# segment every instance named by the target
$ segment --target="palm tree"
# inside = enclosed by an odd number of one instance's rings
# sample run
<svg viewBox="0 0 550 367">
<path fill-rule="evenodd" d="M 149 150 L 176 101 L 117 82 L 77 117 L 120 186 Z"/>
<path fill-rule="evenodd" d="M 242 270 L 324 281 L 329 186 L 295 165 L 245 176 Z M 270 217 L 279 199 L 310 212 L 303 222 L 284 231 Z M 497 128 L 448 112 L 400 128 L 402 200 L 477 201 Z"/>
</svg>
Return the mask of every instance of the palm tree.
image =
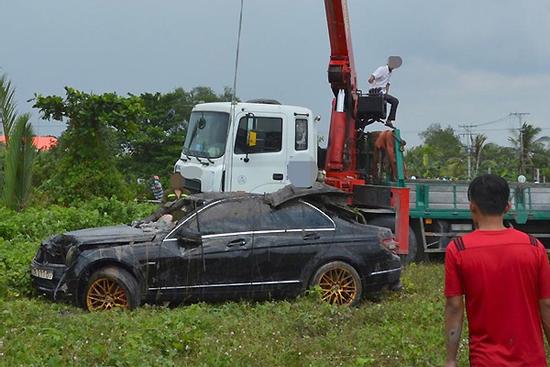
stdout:
<svg viewBox="0 0 550 367">
<path fill-rule="evenodd" d="M 439 172 L 441 176 L 450 178 L 455 179 L 461 179 L 464 174 L 465 169 L 464 164 L 464 160 L 459 157 L 452 157 L 447 159 L 444 166 L 442 166 Z"/>
<path fill-rule="evenodd" d="M 520 158 L 519 169 L 519 174 L 525 174 L 525 163 L 528 162 L 532 165 L 532 156 L 538 151 L 545 148 L 546 143 L 550 142 L 550 137 L 546 136 L 537 137 L 543 129 L 524 122 L 517 136 L 509 137 L 509 140 L 517 150 Z"/>
<path fill-rule="evenodd" d="M 477 175 L 481 161 L 481 155 L 487 139 L 487 136 L 483 134 L 477 134 L 479 135 L 471 136 L 471 140 L 472 152 L 474 156 L 474 176 L 478 176 Z"/>
<path fill-rule="evenodd" d="M 16 118 L 16 108 L 14 99 L 15 89 L 11 84 L 11 82 L 5 74 L 0 77 L 0 119 L 2 122 L 3 132 L 5 140 L 7 146 L 9 142 L 10 132 L 15 122 Z"/>
<path fill-rule="evenodd" d="M 29 120 L 31 114 L 24 114 L 16 117 L 14 125 L 12 126 L 11 139 L 6 152 L 4 172 L 4 201 L 7 207 L 18 211 L 23 209 L 26 205 L 30 196 L 32 177 L 32 166 L 36 151 L 33 145 L 33 130 Z"/>
</svg>

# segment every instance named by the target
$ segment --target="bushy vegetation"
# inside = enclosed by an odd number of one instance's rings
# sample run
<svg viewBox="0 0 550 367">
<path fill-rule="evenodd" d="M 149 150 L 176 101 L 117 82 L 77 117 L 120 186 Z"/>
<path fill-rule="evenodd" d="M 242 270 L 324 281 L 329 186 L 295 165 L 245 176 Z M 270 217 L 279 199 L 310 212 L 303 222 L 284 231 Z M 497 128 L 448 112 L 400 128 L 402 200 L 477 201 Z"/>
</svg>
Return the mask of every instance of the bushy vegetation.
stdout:
<svg viewBox="0 0 550 367">
<path fill-rule="evenodd" d="M 37 96 L 35 106 L 40 111 L 43 118 L 67 122 L 67 129 L 63 134 L 54 153 L 55 163 L 50 165 L 50 177 L 41 183 L 42 189 L 56 195 L 50 195 L 57 201 L 65 204 L 90 197 L 109 197 L 115 195 L 122 199 L 130 199 L 131 195 L 128 191 L 122 175 L 116 167 L 116 159 L 117 149 L 114 138 L 116 133 L 130 135 L 137 131 L 139 123 L 146 115 L 141 99 L 135 96 L 121 97 L 112 92 L 101 95 L 89 94 L 67 87 L 65 98 L 57 96 Z"/>
<path fill-rule="evenodd" d="M 122 202 L 115 199 L 101 199 L 97 198 L 86 202 L 76 203 L 68 208 L 55 205 L 44 207 L 32 207 L 19 214 L 4 207 L 0 207 L 0 297 L 4 296 L 15 297 L 22 295 L 29 295 L 31 291 L 30 280 L 30 262 L 42 240 L 51 235 L 77 229 L 91 227 L 115 224 L 127 223 L 146 216 L 154 210 L 155 205 Z"/>
</svg>

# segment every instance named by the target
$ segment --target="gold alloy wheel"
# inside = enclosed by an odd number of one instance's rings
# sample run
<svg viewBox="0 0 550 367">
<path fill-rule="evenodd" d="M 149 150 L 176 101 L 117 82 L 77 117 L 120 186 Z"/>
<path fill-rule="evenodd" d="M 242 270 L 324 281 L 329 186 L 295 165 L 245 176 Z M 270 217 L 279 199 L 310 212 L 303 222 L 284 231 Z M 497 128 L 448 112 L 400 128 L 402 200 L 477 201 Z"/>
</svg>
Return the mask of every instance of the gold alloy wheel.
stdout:
<svg viewBox="0 0 550 367">
<path fill-rule="evenodd" d="M 355 300 L 357 292 L 357 287 L 356 282 L 352 274 L 347 269 L 341 268 L 336 268 L 327 271 L 320 277 L 319 282 L 322 292 L 322 300 L 337 305 L 350 305 Z"/>
<path fill-rule="evenodd" d="M 113 308 L 121 308 L 125 309 L 129 307 L 128 298 L 125 291 L 115 280 L 103 277 L 95 280 L 89 287 L 86 297 L 86 303 L 89 311 L 109 310 Z"/>
</svg>

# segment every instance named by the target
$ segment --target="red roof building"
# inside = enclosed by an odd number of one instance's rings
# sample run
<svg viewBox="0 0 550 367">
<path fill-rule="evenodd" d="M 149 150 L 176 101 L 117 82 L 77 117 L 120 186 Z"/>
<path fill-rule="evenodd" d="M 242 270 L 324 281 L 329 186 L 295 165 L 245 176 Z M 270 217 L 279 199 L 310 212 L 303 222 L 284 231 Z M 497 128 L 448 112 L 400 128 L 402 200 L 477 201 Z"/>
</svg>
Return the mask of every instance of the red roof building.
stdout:
<svg viewBox="0 0 550 367">
<path fill-rule="evenodd" d="M 55 146 L 57 143 L 57 138 L 53 136 L 34 136 L 33 139 L 33 145 L 39 150 L 48 150 Z M 4 135 L 0 135 L 0 142 L 1 144 L 5 144 L 5 139 Z"/>
</svg>

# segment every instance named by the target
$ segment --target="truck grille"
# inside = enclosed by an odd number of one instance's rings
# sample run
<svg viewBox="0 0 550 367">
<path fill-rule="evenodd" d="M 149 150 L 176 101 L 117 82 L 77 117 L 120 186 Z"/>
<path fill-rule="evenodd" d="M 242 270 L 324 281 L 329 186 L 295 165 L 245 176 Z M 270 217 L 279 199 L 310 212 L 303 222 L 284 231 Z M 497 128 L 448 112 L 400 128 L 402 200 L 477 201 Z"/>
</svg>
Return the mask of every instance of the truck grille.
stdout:
<svg viewBox="0 0 550 367">
<path fill-rule="evenodd" d="M 193 193 L 199 193 L 202 191 L 201 182 L 199 179 L 193 179 L 183 178 L 183 183 L 184 187 Z"/>
</svg>

